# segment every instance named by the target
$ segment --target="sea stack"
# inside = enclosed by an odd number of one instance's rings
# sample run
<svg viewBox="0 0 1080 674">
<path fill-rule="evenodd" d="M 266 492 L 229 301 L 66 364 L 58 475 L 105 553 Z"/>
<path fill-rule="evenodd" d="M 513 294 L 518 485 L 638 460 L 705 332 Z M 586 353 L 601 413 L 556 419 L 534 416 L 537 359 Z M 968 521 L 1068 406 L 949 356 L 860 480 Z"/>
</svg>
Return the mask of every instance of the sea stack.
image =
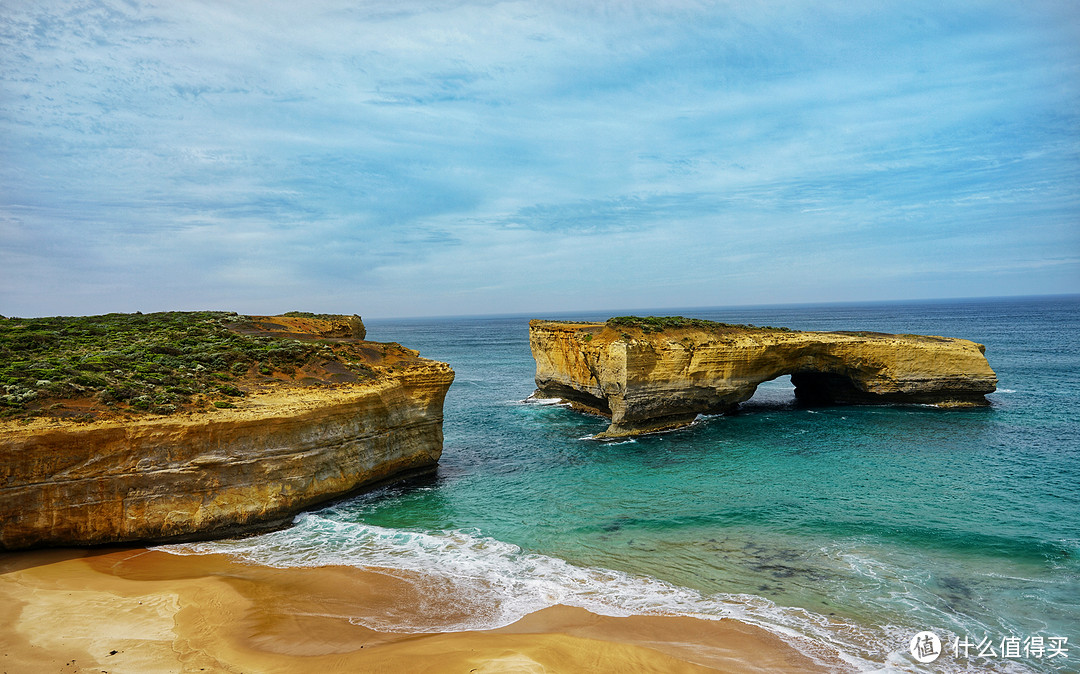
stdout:
<svg viewBox="0 0 1080 674">
<path fill-rule="evenodd" d="M 986 360 L 983 345 L 967 340 L 943 337 L 869 332 L 802 332 L 779 328 L 732 325 L 679 317 L 620 317 L 601 324 L 536 320 L 530 321 L 530 344 L 536 364 L 536 396 L 566 400 L 577 408 L 610 417 L 611 424 L 601 437 L 629 436 L 681 427 L 693 421 L 700 414 L 728 414 L 751 397 L 760 383 L 790 374 L 797 400 L 821 404 L 927 404 L 950 407 L 987 405 L 986 394 L 996 390 L 996 376 Z"/>
<path fill-rule="evenodd" d="M 182 337 L 145 348 L 146 360 L 135 366 L 118 350 L 55 356 L 49 363 L 68 383 L 39 381 L 41 397 L 58 390 L 69 392 L 25 416 L 11 415 L 0 423 L 0 549 L 213 538 L 282 526 L 300 511 L 384 482 L 433 470 L 442 452 L 443 399 L 455 376 L 451 368 L 399 345 L 364 341 L 365 330 L 359 317 L 330 317 L 301 314 L 273 317 L 248 317 L 205 313 L 211 317 L 169 314 Z M 75 329 L 61 319 L 34 319 L 25 326 L 7 325 L 8 345 L 34 344 L 19 335 L 34 334 L 40 339 L 71 340 L 74 329 L 107 337 L 109 330 L 131 330 L 128 315 L 80 318 Z M 131 397 L 141 382 L 152 394 Z M 160 325 L 164 318 L 147 315 L 147 325 Z M 168 398 L 169 389 L 185 392 Z"/>
</svg>

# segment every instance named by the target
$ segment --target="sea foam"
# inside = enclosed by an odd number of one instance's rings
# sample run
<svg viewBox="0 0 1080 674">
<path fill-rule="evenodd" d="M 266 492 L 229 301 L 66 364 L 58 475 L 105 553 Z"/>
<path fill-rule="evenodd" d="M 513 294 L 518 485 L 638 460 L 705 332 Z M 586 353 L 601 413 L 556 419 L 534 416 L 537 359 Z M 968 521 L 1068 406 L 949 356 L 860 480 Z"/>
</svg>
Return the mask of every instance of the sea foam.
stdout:
<svg viewBox="0 0 1080 674">
<path fill-rule="evenodd" d="M 508 625 L 533 612 L 555 605 L 575 606 L 606 616 L 653 615 L 677 615 L 713 620 L 731 618 L 769 630 L 822 663 L 839 658 L 860 671 L 879 671 L 884 655 L 886 671 L 919 671 L 898 644 L 906 644 L 907 629 L 889 625 L 879 631 L 800 608 L 782 607 L 763 597 L 747 594 L 705 594 L 650 577 L 601 568 L 578 566 L 554 557 L 524 551 L 515 545 L 466 531 L 419 532 L 330 519 L 319 514 L 307 513 L 298 516 L 291 529 L 240 539 L 158 546 L 158 550 L 178 555 L 227 554 L 244 562 L 279 568 L 331 566 L 349 566 L 390 572 L 403 571 L 424 574 L 434 585 L 461 594 L 460 601 L 469 617 L 448 624 L 433 615 L 356 616 L 351 622 L 376 630 L 411 633 L 492 629 Z"/>
</svg>

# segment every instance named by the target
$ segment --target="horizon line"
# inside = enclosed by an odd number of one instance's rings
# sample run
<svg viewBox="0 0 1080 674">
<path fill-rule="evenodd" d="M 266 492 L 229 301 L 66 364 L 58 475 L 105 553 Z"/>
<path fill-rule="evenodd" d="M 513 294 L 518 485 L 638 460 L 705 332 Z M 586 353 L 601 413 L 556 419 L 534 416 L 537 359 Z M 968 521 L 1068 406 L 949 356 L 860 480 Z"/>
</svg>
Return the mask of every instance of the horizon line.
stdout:
<svg viewBox="0 0 1080 674">
<path fill-rule="evenodd" d="M 607 313 L 611 316 L 632 315 L 640 315 L 633 312 L 654 311 L 712 311 L 723 310 L 847 306 L 859 306 L 915 303 L 922 304 L 971 302 L 1001 300 L 1029 300 L 1075 298 L 1080 299 L 1080 292 L 1053 293 L 932 298 L 915 298 L 880 300 L 848 300 L 813 302 L 788 302 L 753 304 L 711 305 L 659 307 L 640 307 L 632 309 L 602 309 L 475 314 L 457 314 L 414 316 L 373 316 L 362 320 L 383 321 L 448 319 L 463 318 L 512 318 L 529 316 L 538 317 L 547 317 L 555 314 L 576 315 Z"/>
<path fill-rule="evenodd" d="M 914 303 L 920 304 L 955 303 L 1002 300 L 1027 300 L 1080 298 L 1080 292 L 929 298 L 916 298 L 873 300 L 844 300 L 809 302 L 780 302 L 744 304 L 652 307 L 609 309 L 544 310 L 502 313 L 389 316 L 373 316 L 365 317 L 355 312 L 309 312 L 330 315 L 360 315 L 364 321 L 433 320 L 491 318 L 548 317 L 559 315 L 578 315 L 609 314 L 609 316 L 640 315 L 644 312 L 735 310 L 742 309 L 775 309 L 845 306 L 860 306 Z M 216 311 L 246 316 L 277 316 L 292 311 L 306 311 L 302 309 L 288 309 L 277 313 L 255 312 L 241 312 L 234 309 L 208 308 L 184 308 L 145 312 L 140 310 L 109 312 L 101 314 L 85 314 L 22 316 L 8 316 L 0 313 L 0 319 L 7 320 L 45 318 L 103 316 L 113 314 L 144 314 L 178 312 Z"/>
</svg>

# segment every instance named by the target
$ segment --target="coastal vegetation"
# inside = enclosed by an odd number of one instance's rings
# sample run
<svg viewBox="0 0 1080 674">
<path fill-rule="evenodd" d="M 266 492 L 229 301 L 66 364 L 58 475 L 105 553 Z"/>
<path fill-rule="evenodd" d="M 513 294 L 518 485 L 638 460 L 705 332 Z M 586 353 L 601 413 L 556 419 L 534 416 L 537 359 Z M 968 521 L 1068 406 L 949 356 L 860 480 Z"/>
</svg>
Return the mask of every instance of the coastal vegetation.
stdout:
<svg viewBox="0 0 1080 674">
<path fill-rule="evenodd" d="M 732 324 L 678 316 L 649 316 L 645 317 L 633 316 L 621 316 L 608 319 L 606 325 L 614 329 L 625 328 L 638 328 L 647 333 L 661 332 L 667 329 L 692 328 L 711 330 L 769 330 L 785 332 L 789 332 L 790 328 L 767 326 L 761 327 L 748 324 Z"/>
<path fill-rule="evenodd" d="M 0 318 L 0 419 L 47 415 L 87 420 L 104 414 L 122 412 L 168 414 L 198 408 L 227 407 L 261 379 L 303 380 L 301 369 L 314 364 L 340 363 L 334 369 L 361 378 L 371 374 L 345 340 L 288 338 L 253 333 L 251 318 L 231 312 L 198 311 L 99 315 L 82 317 Z M 324 317 L 294 311 L 294 315 L 320 319 Z"/>
</svg>

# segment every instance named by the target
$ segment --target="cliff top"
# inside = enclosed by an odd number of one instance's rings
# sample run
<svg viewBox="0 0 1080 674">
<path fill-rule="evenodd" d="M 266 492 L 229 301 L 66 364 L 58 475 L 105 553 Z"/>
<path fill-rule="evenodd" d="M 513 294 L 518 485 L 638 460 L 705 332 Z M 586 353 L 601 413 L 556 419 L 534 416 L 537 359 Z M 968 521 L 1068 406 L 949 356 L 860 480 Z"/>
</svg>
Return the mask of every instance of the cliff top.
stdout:
<svg viewBox="0 0 1080 674">
<path fill-rule="evenodd" d="M 0 318 L 0 422 L 27 422 L 32 418 L 77 421 L 133 419 L 146 415 L 166 415 L 231 408 L 248 395 L 375 381 L 381 373 L 426 362 L 417 352 L 398 345 L 364 341 L 366 332 L 360 317 L 291 312 L 278 316 L 245 316 L 230 312 L 162 312 L 76 317 Z"/>
<path fill-rule="evenodd" d="M 952 340 L 946 337 L 909 334 L 895 334 L 870 331 L 832 331 L 818 332 L 794 330 L 788 327 L 758 326 L 751 324 L 733 324 L 679 316 L 621 316 L 611 318 L 604 322 L 555 321 L 537 319 L 530 321 L 530 326 L 579 332 L 587 335 L 587 341 L 600 334 L 609 342 L 619 338 L 630 339 L 647 338 L 652 335 L 683 336 L 691 334 L 725 337 L 769 336 L 775 338 L 798 338 L 802 335 L 811 335 L 816 339 L 835 337 L 839 339 L 894 339 L 943 342 Z"/>
</svg>

